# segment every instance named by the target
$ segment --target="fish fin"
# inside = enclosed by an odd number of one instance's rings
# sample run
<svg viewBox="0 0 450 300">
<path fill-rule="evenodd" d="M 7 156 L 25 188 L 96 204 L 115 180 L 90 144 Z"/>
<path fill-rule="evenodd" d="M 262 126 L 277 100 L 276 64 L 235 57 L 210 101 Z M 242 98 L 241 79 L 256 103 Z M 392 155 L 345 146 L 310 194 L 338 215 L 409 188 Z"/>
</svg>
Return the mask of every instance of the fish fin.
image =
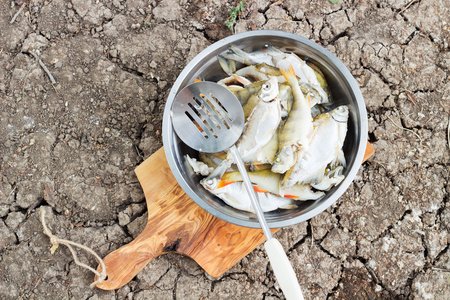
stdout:
<svg viewBox="0 0 450 300">
<path fill-rule="evenodd" d="M 238 75 L 234 74 L 230 75 L 237 81 L 243 85 L 244 87 L 250 85 L 252 82 L 243 76 Z"/>
<path fill-rule="evenodd" d="M 289 69 L 289 73 L 290 75 L 295 77 L 296 75 L 294 69 L 292 65 L 290 65 Z"/>
<path fill-rule="evenodd" d="M 224 72 L 231 76 L 235 71 L 236 73 L 236 65 L 234 60 L 230 60 L 226 58 L 221 55 L 217 55 L 217 57 L 218 61 Z"/>
<path fill-rule="evenodd" d="M 287 70 L 283 68 L 280 68 L 280 71 L 286 80 L 287 80 L 288 76 Z"/>
<path fill-rule="evenodd" d="M 227 52 L 221 56 L 225 58 L 226 59 L 236 61 L 243 63 L 248 64 L 247 61 L 248 53 L 240 49 L 235 45 L 231 45 Z"/>
<path fill-rule="evenodd" d="M 337 166 L 342 165 L 344 167 L 346 167 L 346 161 L 344 153 L 342 149 L 339 149 L 335 158 L 331 161 L 330 165 L 333 169 L 334 168 Z"/>
<path fill-rule="evenodd" d="M 346 161 L 344 153 L 342 149 L 341 148 L 338 155 L 338 159 L 340 163 L 343 167 L 346 167 Z"/>
<path fill-rule="evenodd" d="M 217 189 L 219 189 L 224 187 L 235 182 L 236 182 L 238 181 L 222 180 L 221 180 L 218 184 L 216 188 Z"/>
<path fill-rule="evenodd" d="M 309 106 L 310 109 L 311 107 L 311 103 L 310 94 L 308 94 L 307 97 L 308 102 Z"/>
<path fill-rule="evenodd" d="M 292 65 L 291 66 L 290 64 L 289 69 L 280 68 L 280 71 L 285 78 L 287 82 L 288 81 L 289 81 L 288 77 L 289 78 L 292 76 L 296 76 L 295 73 L 294 69 Z"/>
<path fill-rule="evenodd" d="M 254 192 L 263 193 L 267 193 L 270 192 L 262 188 L 255 185 L 254 184 L 253 189 L 256 191 Z"/>
<path fill-rule="evenodd" d="M 309 139 L 309 143 L 307 144 L 311 144 L 311 142 L 317 132 L 317 127 L 314 127 L 312 131 Z"/>
</svg>

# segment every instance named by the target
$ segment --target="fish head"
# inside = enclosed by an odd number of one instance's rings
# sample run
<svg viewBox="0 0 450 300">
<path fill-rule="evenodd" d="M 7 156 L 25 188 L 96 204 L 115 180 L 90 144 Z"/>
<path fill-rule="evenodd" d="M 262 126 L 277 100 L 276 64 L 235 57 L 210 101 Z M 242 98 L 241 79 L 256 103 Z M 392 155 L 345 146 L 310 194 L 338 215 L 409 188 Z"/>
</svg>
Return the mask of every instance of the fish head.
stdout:
<svg viewBox="0 0 450 300">
<path fill-rule="evenodd" d="M 201 185 L 207 190 L 211 192 L 214 192 L 217 188 L 220 181 L 226 171 L 230 166 L 232 162 L 228 159 L 224 159 L 209 175 L 209 176 L 205 178 L 200 181 Z"/>
<path fill-rule="evenodd" d="M 213 193 L 215 192 L 217 188 L 220 181 L 220 179 L 218 178 L 206 178 L 202 180 L 201 179 L 200 183 L 205 189 Z"/>
<path fill-rule="evenodd" d="M 270 77 L 269 81 L 268 79 L 263 85 L 262 84 L 260 97 L 262 101 L 266 102 L 270 102 L 271 101 L 278 96 L 279 93 L 278 82 L 276 77 Z"/>
<path fill-rule="evenodd" d="M 331 113 L 333 119 L 337 122 L 342 123 L 346 123 L 348 119 L 349 115 L 349 110 L 347 106 L 345 104 L 334 109 Z"/>
<path fill-rule="evenodd" d="M 281 150 L 275 157 L 274 163 L 272 167 L 272 172 L 279 173 L 285 173 L 290 167 L 294 165 L 296 160 L 296 156 L 292 147 L 284 147 Z"/>
</svg>

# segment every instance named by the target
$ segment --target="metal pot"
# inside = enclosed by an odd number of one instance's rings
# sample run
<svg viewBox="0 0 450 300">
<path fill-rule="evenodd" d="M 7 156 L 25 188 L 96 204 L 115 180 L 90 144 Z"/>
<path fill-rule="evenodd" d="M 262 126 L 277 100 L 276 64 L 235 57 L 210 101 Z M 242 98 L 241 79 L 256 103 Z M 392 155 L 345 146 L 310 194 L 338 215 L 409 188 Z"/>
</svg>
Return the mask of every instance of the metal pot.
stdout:
<svg viewBox="0 0 450 300">
<path fill-rule="evenodd" d="M 361 165 L 366 147 L 368 126 L 365 104 L 357 83 L 343 63 L 327 50 L 311 41 L 297 35 L 280 31 L 263 30 L 241 33 L 228 37 L 217 42 L 208 47 L 195 57 L 183 70 L 175 82 L 168 97 L 164 112 L 162 133 L 165 152 L 169 165 L 178 183 L 188 196 L 206 211 L 223 220 L 241 226 L 256 228 L 260 228 L 259 222 L 254 214 L 232 208 L 216 197 L 205 190 L 199 183 L 201 178 L 193 173 L 185 161 L 184 155 L 188 154 L 192 157 L 198 157 L 197 153 L 182 143 L 173 130 L 170 113 L 175 96 L 183 87 L 197 79 L 216 81 L 226 76 L 217 62 L 216 55 L 224 52 L 233 44 L 246 51 L 251 51 L 263 48 L 267 44 L 295 53 L 304 59 L 319 67 L 324 74 L 329 85 L 336 106 L 344 104 L 348 105 L 350 112 L 347 135 L 344 146 L 344 151 L 347 163 L 344 181 L 327 192 L 325 196 L 319 200 L 298 202 L 298 208 L 287 210 L 279 209 L 265 214 L 268 223 L 271 228 L 277 228 L 296 224 L 309 219 L 315 216 L 329 207 L 344 193 L 355 177 Z"/>
</svg>

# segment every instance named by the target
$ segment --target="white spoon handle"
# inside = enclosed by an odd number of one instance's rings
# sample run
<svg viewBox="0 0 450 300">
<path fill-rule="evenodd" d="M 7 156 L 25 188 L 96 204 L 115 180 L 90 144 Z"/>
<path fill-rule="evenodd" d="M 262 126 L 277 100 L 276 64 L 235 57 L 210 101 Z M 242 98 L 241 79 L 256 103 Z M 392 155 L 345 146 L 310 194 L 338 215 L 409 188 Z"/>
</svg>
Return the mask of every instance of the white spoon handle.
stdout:
<svg viewBox="0 0 450 300">
<path fill-rule="evenodd" d="M 265 218 L 259 202 L 258 197 L 254 189 L 241 158 L 234 144 L 230 149 L 230 152 L 234 155 L 234 160 L 241 174 L 247 192 L 251 200 L 253 208 L 255 211 L 262 229 L 266 238 L 265 247 L 267 253 L 273 270 L 279 284 L 287 300 L 304 300 L 303 295 L 295 273 L 285 252 L 278 240 L 273 237 Z"/>
<path fill-rule="evenodd" d="M 264 245 L 267 254 L 270 260 L 271 265 L 278 282 L 287 300 L 304 300 L 303 295 L 295 273 L 289 260 L 284 250 L 278 240 L 274 238 L 266 241 Z"/>
</svg>

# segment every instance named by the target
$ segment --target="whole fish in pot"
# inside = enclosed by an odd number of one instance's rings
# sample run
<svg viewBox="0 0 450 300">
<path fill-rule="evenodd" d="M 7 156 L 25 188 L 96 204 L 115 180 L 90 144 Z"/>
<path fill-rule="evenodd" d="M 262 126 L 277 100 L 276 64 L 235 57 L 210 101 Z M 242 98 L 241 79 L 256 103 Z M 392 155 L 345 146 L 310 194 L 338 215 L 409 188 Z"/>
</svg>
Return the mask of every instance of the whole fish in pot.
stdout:
<svg viewBox="0 0 450 300">
<path fill-rule="evenodd" d="M 281 119 L 281 112 L 280 101 L 278 98 L 278 84 L 276 78 L 274 76 L 262 86 L 259 96 L 260 100 L 248 118 L 242 135 L 236 144 L 236 146 L 244 162 L 248 162 L 255 153 L 270 141 L 278 127 Z"/>
<path fill-rule="evenodd" d="M 245 187 L 243 182 L 234 182 L 223 187 L 211 190 L 212 193 L 229 205 L 237 209 L 252 212 L 254 212 L 251 202 L 250 198 L 246 192 Z M 269 193 L 263 193 L 257 192 L 258 198 L 263 212 L 267 212 L 275 210 L 279 208 L 286 209 L 291 209 L 296 207 L 295 203 L 292 199 L 280 197 Z"/>
<path fill-rule="evenodd" d="M 309 145 L 313 127 L 312 120 L 310 102 L 305 98 L 301 90 L 295 73 L 291 66 L 288 70 L 281 69 L 292 91 L 293 97 L 293 103 L 286 121 L 283 126 L 279 139 L 279 145 L 278 152 L 276 156 L 272 171 L 278 173 L 284 173 L 296 163 L 296 154 L 300 148 L 300 150 L 306 150 Z"/>
<path fill-rule="evenodd" d="M 288 187 L 298 183 L 318 183 L 324 176 L 326 168 L 330 164 L 341 165 L 345 165 L 345 158 L 342 149 L 347 130 L 347 124 L 349 113 L 347 106 L 340 106 L 329 112 L 322 114 L 314 119 L 314 133 L 309 148 L 305 151 L 298 153 L 296 164 L 285 173 L 282 183 L 282 185 Z"/>
<path fill-rule="evenodd" d="M 221 56 L 229 60 L 233 60 L 248 65 L 255 65 L 265 63 L 268 65 L 275 66 L 273 61 L 273 57 L 279 56 L 283 56 L 284 52 L 270 45 L 268 45 L 262 49 L 249 53 L 242 50 L 235 45 L 231 45 L 227 52 Z"/>
<path fill-rule="evenodd" d="M 326 82 L 321 71 L 316 66 L 314 69 L 294 53 L 288 53 L 269 45 L 260 50 L 249 53 L 244 51 L 233 45 L 232 45 L 226 54 L 220 57 L 233 60 L 249 65 L 254 65 L 263 63 L 280 69 L 287 69 L 292 66 L 296 75 L 300 78 L 300 82 L 307 83 L 313 86 L 317 91 L 319 98 L 318 103 L 329 103 L 328 94 L 325 90 L 326 86 Z M 318 76 L 322 80 L 318 81 Z"/>
</svg>

